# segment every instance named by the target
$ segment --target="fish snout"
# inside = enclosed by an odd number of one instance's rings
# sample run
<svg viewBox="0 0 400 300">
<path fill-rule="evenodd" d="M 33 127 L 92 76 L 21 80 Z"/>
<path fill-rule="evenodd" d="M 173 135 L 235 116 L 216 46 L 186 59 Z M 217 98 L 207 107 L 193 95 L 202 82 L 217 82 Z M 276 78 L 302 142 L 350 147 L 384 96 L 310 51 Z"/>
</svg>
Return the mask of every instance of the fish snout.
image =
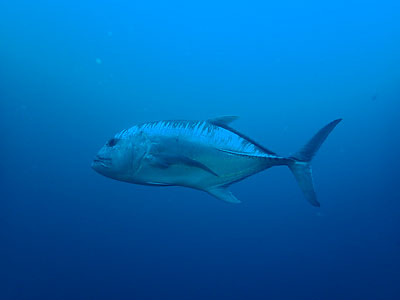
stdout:
<svg viewBox="0 0 400 300">
<path fill-rule="evenodd" d="M 107 168 L 109 168 L 111 164 L 111 158 L 101 157 L 103 156 L 97 155 L 96 155 L 92 162 L 91 167 L 96 170 L 99 166 Z"/>
</svg>

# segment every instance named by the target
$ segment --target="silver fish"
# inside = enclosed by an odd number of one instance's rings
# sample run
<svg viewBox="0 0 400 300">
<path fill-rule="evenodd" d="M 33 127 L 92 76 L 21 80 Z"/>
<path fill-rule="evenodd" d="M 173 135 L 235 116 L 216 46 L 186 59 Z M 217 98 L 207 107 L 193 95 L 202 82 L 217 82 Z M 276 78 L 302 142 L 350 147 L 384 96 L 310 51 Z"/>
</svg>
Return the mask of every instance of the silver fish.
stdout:
<svg viewBox="0 0 400 300">
<path fill-rule="evenodd" d="M 307 200 L 314 206 L 320 206 L 315 194 L 312 177 L 311 160 L 329 134 L 342 119 L 338 119 L 328 124 L 315 134 L 309 142 L 295 154 L 289 157 L 280 156 L 264 147 L 243 134 L 231 128 L 229 124 L 237 118 L 232 115 L 203 121 L 182 121 L 178 120 L 150 122 L 134 126 L 117 134 L 102 147 L 96 156 L 92 164 L 92 169 L 105 176 L 118 180 L 138 184 L 165 186 L 182 186 L 205 191 L 217 198 L 232 203 L 241 203 L 227 188 L 233 183 L 274 166 L 286 165 L 290 168 Z"/>
</svg>

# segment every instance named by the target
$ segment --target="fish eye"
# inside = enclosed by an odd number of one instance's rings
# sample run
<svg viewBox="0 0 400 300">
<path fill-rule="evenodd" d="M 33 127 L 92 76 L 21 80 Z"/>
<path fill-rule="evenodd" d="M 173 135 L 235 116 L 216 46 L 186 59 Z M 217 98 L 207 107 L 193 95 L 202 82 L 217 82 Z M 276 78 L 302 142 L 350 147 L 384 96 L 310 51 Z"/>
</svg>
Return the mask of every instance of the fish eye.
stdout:
<svg viewBox="0 0 400 300">
<path fill-rule="evenodd" d="M 113 147 L 114 146 L 118 143 L 118 139 L 113 138 L 111 139 L 107 142 L 107 146 L 109 147 Z"/>
</svg>

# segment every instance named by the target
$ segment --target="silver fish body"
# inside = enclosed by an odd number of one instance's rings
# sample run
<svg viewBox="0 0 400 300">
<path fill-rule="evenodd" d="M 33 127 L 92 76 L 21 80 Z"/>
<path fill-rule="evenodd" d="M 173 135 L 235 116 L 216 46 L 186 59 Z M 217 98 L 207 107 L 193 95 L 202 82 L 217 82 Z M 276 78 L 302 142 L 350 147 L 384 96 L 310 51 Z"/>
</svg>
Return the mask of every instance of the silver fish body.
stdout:
<svg viewBox="0 0 400 300">
<path fill-rule="evenodd" d="M 236 117 L 223 117 L 205 121 L 160 121 L 146 123 L 134 126 L 115 135 L 99 152 L 92 166 L 96 171 L 108 177 L 132 183 L 165 186 L 175 185 L 188 187 L 205 191 L 222 200 L 229 202 L 241 202 L 226 188 L 231 184 L 273 166 L 286 165 L 290 167 L 295 174 L 306 173 L 304 169 L 311 170 L 309 162 L 299 160 L 295 156 L 288 158 L 280 156 L 265 148 L 249 138 L 229 127 L 229 123 L 233 121 Z M 305 193 L 308 200 L 315 205 L 319 204 L 309 186 L 304 190 L 303 178 L 296 178 Z M 340 120 L 335 120 L 325 131 L 330 131 L 322 138 L 324 139 Z M 305 181 L 312 185 L 311 172 Z"/>
</svg>

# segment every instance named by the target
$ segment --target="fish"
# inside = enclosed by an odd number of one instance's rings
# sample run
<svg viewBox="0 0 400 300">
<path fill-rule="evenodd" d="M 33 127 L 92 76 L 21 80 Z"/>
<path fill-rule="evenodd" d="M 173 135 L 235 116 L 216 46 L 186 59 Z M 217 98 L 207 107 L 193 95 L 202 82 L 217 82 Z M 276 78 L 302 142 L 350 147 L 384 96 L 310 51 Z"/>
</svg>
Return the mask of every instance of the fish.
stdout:
<svg viewBox="0 0 400 300">
<path fill-rule="evenodd" d="M 216 198 L 229 203 L 240 203 L 241 201 L 229 191 L 229 186 L 250 176 L 275 166 L 287 166 L 292 172 L 306 199 L 311 205 L 319 207 L 320 203 L 317 199 L 314 187 L 311 164 L 313 158 L 330 133 L 342 119 L 336 119 L 323 127 L 297 152 L 289 156 L 281 156 L 263 146 L 244 134 L 231 127 L 231 123 L 236 120 L 238 116 L 224 116 L 216 118 L 196 121 L 186 120 L 165 120 L 142 123 L 121 131 L 107 141 L 103 147 L 99 150 L 92 163 L 92 168 L 101 175 L 117 180 L 136 184 L 156 186 L 180 186 L 205 191 Z"/>
</svg>

